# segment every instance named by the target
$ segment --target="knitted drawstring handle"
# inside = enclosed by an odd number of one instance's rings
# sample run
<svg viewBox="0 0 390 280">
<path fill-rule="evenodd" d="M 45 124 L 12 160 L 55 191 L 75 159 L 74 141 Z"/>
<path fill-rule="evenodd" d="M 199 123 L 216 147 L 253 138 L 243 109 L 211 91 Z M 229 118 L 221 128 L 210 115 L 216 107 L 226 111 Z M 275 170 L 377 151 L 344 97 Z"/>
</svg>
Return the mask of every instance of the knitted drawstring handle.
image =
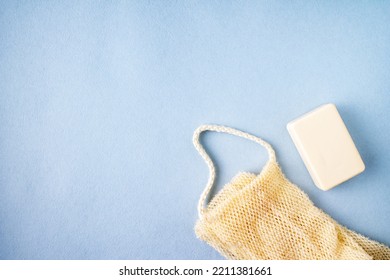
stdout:
<svg viewBox="0 0 390 280">
<path fill-rule="evenodd" d="M 269 157 L 268 161 L 276 161 L 275 153 L 271 145 L 265 141 L 260 138 L 245 132 L 232 128 L 224 126 L 216 125 L 202 125 L 195 130 L 193 137 L 193 144 L 208 166 L 210 175 L 206 186 L 200 197 L 198 204 L 198 213 L 200 218 L 204 212 L 204 206 L 206 198 L 213 186 L 215 181 L 216 173 L 214 164 L 212 160 L 203 147 L 199 140 L 201 132 L 208 131 L 220 132 L 229 134 L 241 137 L 255 142 L 263 146 L 267 150 Z"/>
</svg>

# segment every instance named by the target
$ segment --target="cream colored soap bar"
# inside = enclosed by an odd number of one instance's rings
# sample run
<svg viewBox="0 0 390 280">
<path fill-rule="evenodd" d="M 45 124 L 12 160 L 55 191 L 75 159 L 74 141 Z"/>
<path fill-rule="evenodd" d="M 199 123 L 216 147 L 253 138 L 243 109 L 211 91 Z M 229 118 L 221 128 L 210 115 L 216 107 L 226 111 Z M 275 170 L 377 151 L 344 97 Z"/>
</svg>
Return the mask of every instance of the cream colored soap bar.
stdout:
<svg viewBox="0 0 390 280">
<path fill-rule="evenodd" d="M 287 126 L 288 131 L 316 186 L 323 190 L 328 190 L 347 180 L 364 171 L 365 166 L 353 141 L 349 133 L 334 104 L 326 104 L 314 110 L 291 122 Z"/>
</svg>

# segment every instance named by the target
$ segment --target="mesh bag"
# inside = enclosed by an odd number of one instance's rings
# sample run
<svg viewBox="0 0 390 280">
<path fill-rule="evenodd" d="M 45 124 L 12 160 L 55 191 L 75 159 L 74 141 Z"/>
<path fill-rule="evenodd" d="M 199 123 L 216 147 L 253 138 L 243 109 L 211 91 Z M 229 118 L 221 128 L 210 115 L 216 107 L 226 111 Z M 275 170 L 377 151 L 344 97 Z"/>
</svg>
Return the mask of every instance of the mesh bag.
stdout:
<svg viewBox="0 0 390 280">
<path fill-rule="evenodd" d="M 194 145 L 206 162 L 210 170 L 210 175 L 208 183 L 200 198 L 198 206 L 199 218 L 195 227 L 196 235 L 220 252 L 224 256 L 229 259 L 350 259 L 390 259 L 390 248 L 380 243 L 371 240 L 342 226 L 314 205 L 305 193 L 287 179 L 282 172 L 276 160 L 274 151 L 268 143 L 257 137 L 228 127 L 211 125 L 205 125 L 198 128 L 194 134 Z M 199 141 L 199 137 L 202 132 L 207 130 L 231 134 L 249 139 L 262 145 L 268 151 L 269 159 L 260 174 L 240 173 L 236 176 L 212 199 L 205 209 L 205 201 L 214 183 L 215 177 L 215 166 Z"/>
</svg>

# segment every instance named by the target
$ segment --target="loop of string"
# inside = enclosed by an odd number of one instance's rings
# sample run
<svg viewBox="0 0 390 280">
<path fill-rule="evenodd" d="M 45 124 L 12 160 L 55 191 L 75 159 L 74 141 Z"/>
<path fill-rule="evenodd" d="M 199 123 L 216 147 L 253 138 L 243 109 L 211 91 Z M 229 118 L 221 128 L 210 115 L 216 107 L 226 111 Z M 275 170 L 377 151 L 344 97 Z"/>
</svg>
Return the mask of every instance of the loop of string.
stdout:
<svg viewBox="0 0 390 280">
<path fill-rule="evenodd" d="M 193 143 L 195 147 L 206 163 L 208 167 L 210 175 L 206 186 L 200 197 L 198 205 L 198 213 L 200 217 L 203 215 L 204 209 L 204 204 L 207 197 L 214 184 L 216 173 L 214 164 L 212 160 L 200 142 L 199 138 L 201 133 L 207 131 L 221 132 L 241 137 L 255 142 L 265 147 L 267 151 L 269 156 L 269 160 L 275 160 L 275 153 L 273 149 L 270 144 L 260 138 L 245 132 L 232 128 L 224 126 L 216 125 L 202 125 L 195 130 L 193 137 Z"/>
</svg>

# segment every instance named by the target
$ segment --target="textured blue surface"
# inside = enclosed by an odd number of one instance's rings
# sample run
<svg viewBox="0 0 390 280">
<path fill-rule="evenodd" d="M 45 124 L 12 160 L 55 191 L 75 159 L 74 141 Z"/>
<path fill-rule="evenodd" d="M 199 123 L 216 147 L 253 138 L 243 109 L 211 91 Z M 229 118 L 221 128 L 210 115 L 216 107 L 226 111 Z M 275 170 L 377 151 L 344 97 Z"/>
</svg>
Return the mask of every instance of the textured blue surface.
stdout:
<svg viewBox="0 0 390 280">
<path fill-rule="evenodd" d="M 219 254 L 195 237 L 193 227 L 197 217 L 196 204 L 208 177 L 208 170 L 191 143 L 193 130 L 200 124 L 211 123 L 230 125 L 262 137 L 271 143 L 287 176 L 309 194 L 314 202 L 341 223 L 374 239 L 390 244 L 390 111 L 390 3 L 385 1 L 290 2 L 175 1 L 93 2 L 81 1 L 52 3 L 1 1 L 0 7 L 0 259 L 218 259 Z M 331 191 L 323 193 L 314 186 L 286 130 L 287 122 L 328 101 L 336 104 L 366 164 L 366 172 Z M 217 191 L 239 171 L 259 171 L 266 160 L 266 151 L 250 142 L 230 136 L 207 133 L 202 139 L 217 162 L 219 175 Z"/>
</svg>

